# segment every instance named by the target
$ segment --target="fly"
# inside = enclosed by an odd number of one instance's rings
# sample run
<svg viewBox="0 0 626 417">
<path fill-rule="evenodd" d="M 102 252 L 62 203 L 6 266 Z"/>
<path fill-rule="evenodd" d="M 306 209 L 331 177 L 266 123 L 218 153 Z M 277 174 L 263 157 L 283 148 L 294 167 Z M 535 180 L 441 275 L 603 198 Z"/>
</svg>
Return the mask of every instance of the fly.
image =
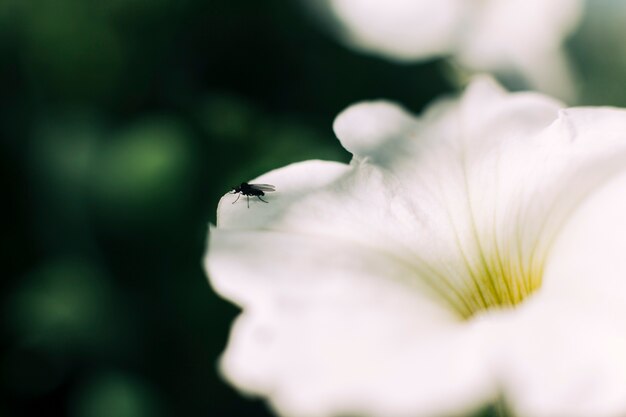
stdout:
<svg viewBox="0 0 626 417">
<path fill-rule="evenodd" d="M 241 196 L 241 195 L 245 195 L 247 198 L 247 205 L 249 209 L 249 197 L 251 196 L 256 197 L 260 200 L 265 203 L 270 203 L 262 198 L 266 192 L 272 192 L 276 190 L 275 186 L 267 184 L 249 184 L 244 182 L 230 191 L 233 194 L 239 194 L 236 200 L 231 204 L 235 204 Z"/>
</svg>

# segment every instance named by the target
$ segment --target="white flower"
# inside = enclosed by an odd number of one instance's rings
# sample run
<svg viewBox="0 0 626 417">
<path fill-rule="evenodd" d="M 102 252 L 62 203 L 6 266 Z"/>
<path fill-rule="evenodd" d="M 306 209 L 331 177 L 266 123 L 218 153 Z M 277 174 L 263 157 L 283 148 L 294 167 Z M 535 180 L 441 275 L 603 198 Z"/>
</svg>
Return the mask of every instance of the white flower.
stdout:
<svg viewBox="0 0 626 417">
<path fill-rule="evenodd" d="M 404 61 L 422 60 L 437 56 L 451 55 L 464 67 L 478 71 L 487 71 L 520 76 L 533 88 L 564 98 L 572 99 L 574 88 L 567 59 L 561 47 L 564 39 L 577 25 L 580 19 L 583 0 L 348 0 L 308 0 L 320 6 L 325 4 L 325 10 L 340 27 L 340 33 L 345 42 L 359 49 L 393 59 Z"/>
<path fill-rule="evenodd" d="M 521 417 L 614 417 L 626 415 L 626 132 L 626 111 L 606 108 L 563 109 L 557 101 L 532 93 L 508 94 L 489 79 L 479 79 L 457 100 L 440 101 L 418 119 L 388 101 L 355 104 L 339 115 L 333 127 L 343 146 L 355 156 L 350 164 L 309 160 L 270 172 L 253 181 L 277 186 L 266 204 L 252 197 L 249 210 L 243 198 L 233 206 L 235 196 L 227 193 L 219 203 L 217 228 L 211 228 L 206 266 L 213 289 L 242 308 L 220 365 L 225 377 L 242 391 L 268 398 L 275 411 L 284 416 L 311 417 L 351 415 L 403 417 L 456 415 L 501 399 Z"/>
</svg>

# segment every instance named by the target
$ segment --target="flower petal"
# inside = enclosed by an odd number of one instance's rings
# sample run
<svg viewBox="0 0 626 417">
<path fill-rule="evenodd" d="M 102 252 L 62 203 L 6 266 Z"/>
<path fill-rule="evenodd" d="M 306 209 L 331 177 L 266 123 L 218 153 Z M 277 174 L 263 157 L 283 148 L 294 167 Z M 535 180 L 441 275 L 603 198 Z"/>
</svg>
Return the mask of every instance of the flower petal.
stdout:
<svg viewBox="0 0 626 417">
<path fill-rule="evenodd" d="M 504 397 L 515 415 L 534 417 L 622 417 L 626 411 L 626 329 L 624 318 L 624 308 L 618 308 L 614 303 L 609 306 L 570 299 L 539 294 L 537 298 L 532 300 L 520 310 L 503 319 L 498 327 L 499 341 L 494 347 L 499 351 L 494 356 L 494 371 L 500 375 Z"/>
<path fill-rule="evenodd" d="M 402 141 L 418 128 L 416 119 L 399 106 L 386 101 L 381 101 L 364 102 L 350 107 L 342 112 L 336 119 L 332 127 L 344 147 L 355 156 L 380 158 L 380 156 L 388 150 L 397 151 L 393 146 L 389 146 L 389 142 L 395 140 Z"/>
<path fill-rule="evenodd" d="M 270 396 L 272 403 L 282 415 L 319 416 L 366 413 L 375 416 L 415 416 L 457 412 L 477 407 L 494 396 L 483 352 L 484 339 L 482 334 L 459 322 L 456 317 L 405 281 L 408 266 L 383 253 L 346 242 L 273 232 L 253 232 L 213 229 L 211 233 L 207 270 L 216 291 L 244 307 L 244 312 L 235 325 L 228 347 L 222 360 L 222 369 L 227 379 L 240 388 L 253 394 Z"/>
<path fill-rule="evenodd" d="M 340 28 L 335 31 L 347 43 L 358 49 L 398 61 L 414 61 L 449 55 L 465 67 L 473 71 L 497 73 L 533 89 L 537 89 L 569 101 L 575 99 L 575 86 L 568 59 L 562 48 L 563 41 L 579 23 L 582 13 L 582 0 L 386 0 L 309 0 L 316 8 L 333 17 L 329 20 Z"/>
<path fill-rule="evenodd" d="M 621 314 L 615 314 L 615 319 L 626 322 L 626 258 L 623 251 L 626 246 L 626 222 L 623 217 L 626 212 L 626 175 L 623 171 L 599 190 L 594 192 L 571 217 L 560 233 L 548 260 L 546 272 L 545 292 L 562 299 L 595 305 L 599 308 L 621 308 Z M 626 158 L 622 158 L 622 164 L 626 164 Z"/>
<path fill-rule="evenodd" d="M 626 298 L 626 259 L 623 252 L 626 245 L 626 154 L 624 149 L 626 140 L 626 113 L 612 109 L 571 109 L 564 113 L 554 127 L 567 132 L 569 154 L 568 165 L 579 169 L 564 178 L 570 182 L 560 188 L 574 195 L 584 189 L 586 197 L 564 224 L 548 257 L 541 291 L 512 316 L 501 323 L 497 372 L 501 374 L 506 396 L 517 415 L 537 417 L 583 417 L 587 416 L 616 417 L 626 414 Z"/>
<path fill-rule="evenodd" d="M 578 25 L 582 12 L 581 0 L 489 0 L 476 7 L 469 29 L 459 40 L 457 56 L 462 64 L 475 70 L 502 73 L 519 72 L 530 87 L 569 100 L 574 99 L 574 87 L 567 59 L 561 48 L 562 40 Z"/>
<path fill-rule="evenodd" d="M 327 0 L 336 18 L 343 24 L 343 34 L 347 42 L 360 49 L 398 60 L 410 60 L 427 58 L 433 55 L 441 55 L 451 49 L 464 14 L 468 8 L 465 1 L 459 0 L 420 1 L 412 0 L 388 0 L 383 4 L 377 0 Z"/>
<path fill-rule="evenodd" d="M 294 202 L 310 193 L 335 181 L 349 170 L 349 165 L 335 162 L 315 160 L 305 161 L 306 162 L 295 163 L 279 169 L 271 171 L 249 182 L 252 183 L 268 183 L 276 186 L 276 191 L 265 198 L 272 202 L 266 205 L 252 197 L 250 209 L 244 201 L 234 201 L 238 198 L 229 193 L 223 196 L 218 205 L 217 226 L 224 229 L 253 229 L 266 227 L 276 218 L 289 208 Z"/>
</svg>

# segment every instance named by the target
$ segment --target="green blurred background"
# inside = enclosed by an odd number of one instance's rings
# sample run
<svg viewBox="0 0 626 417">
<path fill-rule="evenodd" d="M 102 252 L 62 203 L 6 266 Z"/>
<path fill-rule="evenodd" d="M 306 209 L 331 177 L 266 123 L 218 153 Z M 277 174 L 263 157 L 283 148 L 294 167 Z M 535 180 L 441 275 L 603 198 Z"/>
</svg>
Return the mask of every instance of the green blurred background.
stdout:
<svg viewBox="0 0 626 417">
<path fill-rule="evenodd" d="M 212 293 L 201 267 L 208 222 L 214 222 L 218 198 L 235 185 L 281 165 L 310 158 L 349 160 L 330 130 L 335 114 L 357 100 L 385 97 L 400 101 L 416 113 L 439 94 L 456 91 L 441 60 L 405 66 L 354 53 L 335 42 L 295 1 L 265 0 L 0 0 L 0 118 L 1 144 L 0 177 L 8 209 L 0 241 L 5 267 L 1 296 L 0 416 L 140 417 L 151 416 L 269 416 L 264 403 L 243 398 L 221 381 L 215 366 L 238 310 Z M 626 55 L 623 42 L 624 5 L 606 0 L 607 6 L 594 11 L 571 42 L 585 104 L 626 104 Z"/>
</svg>

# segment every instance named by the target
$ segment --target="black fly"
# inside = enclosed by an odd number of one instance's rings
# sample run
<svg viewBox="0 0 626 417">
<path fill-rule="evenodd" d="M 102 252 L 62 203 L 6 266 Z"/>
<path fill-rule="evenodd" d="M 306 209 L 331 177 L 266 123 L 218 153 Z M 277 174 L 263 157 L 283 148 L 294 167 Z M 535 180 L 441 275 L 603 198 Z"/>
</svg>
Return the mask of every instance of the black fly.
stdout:
<svg viewBox="0 0 626 417">
<path fill-rule="evenodd" d="M 244 182 L 239 185 L 231 190 L 231 194 L 239 194 L 236 200 L 232 204 L 236 203 L 241 196 L 241 195 L 245 195 L 247 198 L 247 204 L 249 209 L 249 196 L 256 196 L 260 200 L 266 203 L 269 202 L 260 197 L 265 196 L 265 192 L 271 192 L 275 191 L 275 186 L 267 184 L 249 184 Z"/>
</svg>

